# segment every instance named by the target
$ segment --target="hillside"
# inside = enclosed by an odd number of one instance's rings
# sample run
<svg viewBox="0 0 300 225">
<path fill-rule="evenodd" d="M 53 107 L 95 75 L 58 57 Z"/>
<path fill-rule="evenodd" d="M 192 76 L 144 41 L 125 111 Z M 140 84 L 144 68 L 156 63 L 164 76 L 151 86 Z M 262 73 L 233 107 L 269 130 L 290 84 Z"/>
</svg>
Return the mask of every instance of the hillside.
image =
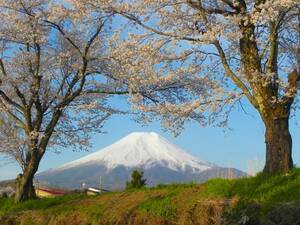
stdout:
<svg viewBox="0 0 300 225">
<path fill-rule="evenodd" d="M 124 188 L 125 183 L 130 177 L 132 170 L 138 168 L 144 171 L 144 175 L 149 186 L 154 186 L 160 183 L 171 183 L 202 182 L 214 177 L 225 177 L 228 172 L 229 168 L 222 168 L 212 163 L 210 163 L 193 156 L 170 142 L 166 139 L 154 132 L 134 132 L 124 137 L 118 141 L 106 147 L 84 157 L 56 168 L 45 171 L 36 175 L 36 179 L 47 186 L 55 186 L 72 189 L 80 187 L 83 182 L 88 186 L 98 186 L 100 178 L 103 187 L 110 190 L 118 190 Z M 230 167 L 230 173 L 232 177 L 239 177 L 246 176 L 246 173 Z"/>
<path fill-rule="evenodd" d="M 4 195 L 9 195 L 9 196 L 14 194 L 15 184 L 15 180 L 9 180 L 5 181 L 0 181 L 0 197 L 2 197 L 4 193 Z"/>
<path fill-rule="evenodd" d="M 0 188 L 9 187 L 7 186 L 11 187 L 14 187 L 15 185 L 15 180 L 7 180 L 5 181 L 0 181 Z"/>
<path fill-rule="evenodd" d="M 0 225 L 38 225 L 42 224 L 55 225 L 103 225 L 116 224 L 121 225 L 125 224 L 138 225 L 206 225 L 221 224 L 268 225 L 272 224 L 283 225 L 298 225 L 300 210 L 300 169 L 295 169 L 288 174 L 281 176 L 269 176 L 261 175 L 251 178 L 245 178 L 234 180 L 215 179 L 202 184 L 162 185 L 152 188 L 122 192 L 110 193 L 95 197 L 89 197 L 82 195 L 73 195 L 56 198 L 30 201 L 19 205 L 14 205 L 10 199 L 0 199 Z"/>
</svg>

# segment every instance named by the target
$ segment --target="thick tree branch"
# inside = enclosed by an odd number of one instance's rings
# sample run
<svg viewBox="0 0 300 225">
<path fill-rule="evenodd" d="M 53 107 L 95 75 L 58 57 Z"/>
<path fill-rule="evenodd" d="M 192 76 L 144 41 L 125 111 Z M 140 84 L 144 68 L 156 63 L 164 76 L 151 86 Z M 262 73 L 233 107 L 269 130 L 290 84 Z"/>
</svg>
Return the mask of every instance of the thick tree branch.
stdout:
<svg viewBox="0 0 300 225">
<path fill-rule="evenodd" d="M 257 107 L 257 103 L 256 101 L 245 84 L 244 85 L 243 81 L 238 78 L 231 69 L 227 60 L 225 53 L 220 44 L 217 40 L 213 42 L 218 52 L 225 71 L 226 76 L 230 78 L 243 92 L 251 103 L 256 107 Z"/>
<path fill-rule="evenodd" d="M 220 14 L 225 16 L 237 14 L 236 12 L 224 10 L 225 9 L 213 8 L 204 8 L 201 3 L 201 1 L 197 1 L 197 2 L 192 0 L 188 0 L 187 2 L 193 9 L 201 11 L 202 13 L 211 15 L 214 14 Z"/>
<path fill-rule="evenodd" d="M 61 35 L 76 49 L 80 54 L 81 56 L 82 54 L 82 52 L 78 45 L 67 35 L 60 25 L 57 24 L 48 20 L 45 20 L 46 24 L 47 23 L 60 32 Z"/>
<path fill-rule="evenodd" d="M 85 48 L 84 52 L 84 56 L 88 56 L 87 55 L 91 46 L 95 40 L 102 30 L 105 24 L 105 21 L 101 23 L 98 27 L 96 31 L 92 36 L 88 42 Z"/>
<path fill-rule="evenodd" d="M 12 106 L 16 107 L 20 110 L 23 111 L 24 109 L 21 105 L 14 101 L 6 95 L 4 91 L 0 90 L 0 95 L 3 99 L 4 100 L 9 104 Z"/>
<path fill-rule="evenodd" d="M 4 110 L 11 119 L 12 117 L 12 120 L 16 122 L 18 125 L 24 129 L 26 128 L 25 123 L 10 110 L 8 108 L 2 100 L 0 100 L 0 105 L 2 105 L 2 110 Z"/>
<path fill-rule="evenodd" d="M 232 0 L 220 0 L 224 3 L 229 6 L 233 9 L 238 10 L 236 11 L 244 13 L 247 9 L 247 6 L 244 0 L 234 0 L 239 4 L 235 4 Z"/>
<path fill-rule="evenodd" d="M 283 97 L 283 105 L 285 105 L 290 106 L 293 102 L 297 93 L 297 86 L 300 81 L 300 72 L 295 69 L 293 71 L 289 73 L 288 78 L 288 86 L 285 91 L 285 95 Z"/>
</svg>

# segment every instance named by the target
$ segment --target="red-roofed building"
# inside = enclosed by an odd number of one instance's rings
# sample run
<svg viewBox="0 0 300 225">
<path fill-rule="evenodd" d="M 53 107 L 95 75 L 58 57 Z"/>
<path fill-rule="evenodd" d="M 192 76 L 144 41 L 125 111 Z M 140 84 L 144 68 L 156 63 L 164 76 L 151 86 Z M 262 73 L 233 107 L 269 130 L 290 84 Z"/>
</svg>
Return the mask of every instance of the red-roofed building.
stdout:
<svg viewBox="0 0 300 225">
<path fill-rule="evenodd" d="M 36 188 L 36 194 L 37 196 L 42 198 L 47 197 L 51 197 L 62 196 L 68 193 L 65 191 L 52 189 L 46 188 Z"/>
</svg>

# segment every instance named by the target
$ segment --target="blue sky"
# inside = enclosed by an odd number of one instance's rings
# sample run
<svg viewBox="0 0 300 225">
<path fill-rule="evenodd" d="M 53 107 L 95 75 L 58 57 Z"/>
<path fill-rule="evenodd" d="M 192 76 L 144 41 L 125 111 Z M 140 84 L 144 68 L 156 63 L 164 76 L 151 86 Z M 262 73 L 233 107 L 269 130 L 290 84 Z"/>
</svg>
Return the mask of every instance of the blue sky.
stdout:
<svg viewBox="0 0 300 225">
<path fill-rule="evenodd" d="M 129 116 L 115 116 L 106 122 L 103 130 L 108 132 L 105 134 L 98 134 L 94 136 L 92 140 L 93 146 L 89 152 L 72 152 L 71 148 L 63 150 L 61 154 L 57 154 L 50 152 L 46 154 L 40 165 L 40 171 L 59 166 L 67 162 L 74 160 L 98 150 L 116 141 L 132 132 L 141 131 L 153 131 L 158 133 L 180 147 L 192 154 L 202 159 L 216 164 L 222 166 L 231 166 L 245 171 L 249 171 L 249 167 L 256 169 L 263 166 L 265 154 L 264 137 L 264 127 L 257 113 L 249 105 L 245 105 L 248 114 L 245 114 L 238 106 L 232 113 L 230 119 L 230 130 L 226 130 L 216 127 L 202 127 L 195 122 L 187 124 L 184 131 L 177 138 L 173 137 L 171 133 L 162 131 L 159 122 L 155 122 L 143 127 L 139 124 L 135 123 Z M 300 144 L 298 136 L 300 129 L 300 125 L 297 125 L 295 118 L 291 118 L 291 131 L 293 138 L 293 153 L 294 163 L 300 165 Z M 18 166 L 14 163 L 4 165 L 0 165 L 0 180 L 14 178 L 17 174 L 19 170 Z M 123 104 L 121 99 L 117 99 L 116 103 Z"/>
<path fill-rule="evenodd" d="M 105 124 L 102 130 L 108 132 L 105 134 L 96 134 L 92 139 L 92 146 L 88 152 L 73 152 L 71 147 L 68 149 L 62 149 L 62 153 L 58 154 L 51 152 L 47 152 L 40 164 L 39 171 L 43 171 L 48 169 L 57 167 L 63 164 L 82 157 L 105 147 L 111 144 L 132 132 L 142 131 L 149 132 L 156 132 L 163 136 L 189 153 L 201 159 L 226 167 L 228 166 L 237 168 L 247 172 L 262 169 L 264 163 L 265 157 L 264 126 L 259 116 L 254 109 L 247 102 L 243 107 L 247 110 L 247 115 L 239 106 L 234 110 L 230 117 L 229 129 L 225 130 L 221 128 L 212 126 L 210 127 L 201 127 L 197 122 L 192 122 L 186 125 L 182 133 L 176 138 L 169 132 L 165 132 L 161 127 L 159 122 L 154 122 L 144 127 L 133 121 L 130 116 L 115 116 L 109 119 Z M 293 158 L 296 165 L 300 166 L 300 140 L 297 135 L 300 133 L 300 126 L 296 122 L 296 118 L 291 118 L 290 129 L 293 139 Z M 19 166 L 13 162 L 9 163 L 5 160 L 4 164 L 0 155 L 0 180 L 15 178 L 20 171 Z M 114 105 L 121 106 L 123 109 L 125 105 L 123 99 L 120 97 L 114 100 Z M 124 26 L 119 19 L 115 27 Z"/>
</svg>

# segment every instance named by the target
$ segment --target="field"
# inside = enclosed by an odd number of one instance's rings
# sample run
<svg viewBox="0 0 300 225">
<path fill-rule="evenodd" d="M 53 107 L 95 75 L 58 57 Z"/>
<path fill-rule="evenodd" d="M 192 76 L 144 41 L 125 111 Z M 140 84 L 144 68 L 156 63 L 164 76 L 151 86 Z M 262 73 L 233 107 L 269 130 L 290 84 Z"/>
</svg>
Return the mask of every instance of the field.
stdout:
<svg viewBox="0 0 300 225">
<path fill-rule="evenodd" d="M 267 225 L 274 224 L 287 225 L 300 224 L 300 169 L 295 169 L 288 174 L 273 176 L 268 176 L 260 174 L 255 177 L 235 180 L 217 179 L 211 180 L 203 184 L 160 185 L 154 188 L 147 188 L 121 192 L 109 193 L 94 197 L 81 194 L 76 194 L 48 199 L 34 200 L 15 205 L 11 199 L 0 199 L 0 225 L 16 224 L 27 225 L 39 225 L 43 224 L 54 225 L 100 225 L 119 224 L 144 225 L 142 224 L 165 225 L 182 224 L 186 225 L 227 224 L 263 224 Z"/>
</svg>

